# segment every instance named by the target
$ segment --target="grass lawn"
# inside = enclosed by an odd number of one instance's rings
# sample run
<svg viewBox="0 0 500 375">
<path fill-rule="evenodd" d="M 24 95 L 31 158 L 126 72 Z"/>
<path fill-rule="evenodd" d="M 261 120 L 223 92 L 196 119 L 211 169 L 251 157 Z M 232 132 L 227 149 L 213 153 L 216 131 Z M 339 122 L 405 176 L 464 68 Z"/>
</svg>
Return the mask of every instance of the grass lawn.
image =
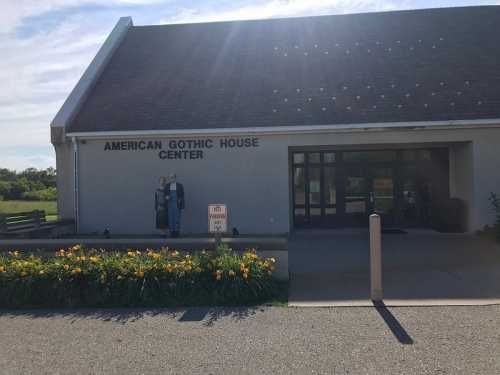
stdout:
<svg viewBox="0 0 500 375">
<path fill-rule="evenodd" d="M 289 282 L 287 281 L 285 282 L 281 282 L 278 284 L 279 292 L 275 298 L 267 304 L 269 305 L 277 307 L 288 307 L 288 302 Z"/>
<path fill-rule="evenodd" d="M 57 202 L 53 201 L 25 201 L 0 201 L 0 213 L 6 213 L 27 212 L 35 210 L 45 210 L 47 220 L 57 220 Z"/>
</svg>

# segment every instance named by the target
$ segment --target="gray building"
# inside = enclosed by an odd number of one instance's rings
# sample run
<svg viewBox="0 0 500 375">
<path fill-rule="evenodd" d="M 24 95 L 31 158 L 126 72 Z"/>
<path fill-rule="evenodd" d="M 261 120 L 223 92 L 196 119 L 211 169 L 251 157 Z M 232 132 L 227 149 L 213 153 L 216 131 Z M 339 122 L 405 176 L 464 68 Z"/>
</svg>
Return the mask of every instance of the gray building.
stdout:
<svg viewBox="0 0 500 375">
<path fill-rule="evenodd" d="M 134 26 L 130 18 L 121 18 L 51 124 L 52 141 L 57 157 L 59 214 L 63 218 L 75 218 L 79 233 L 96 233 L 108 228 L 115 234 L 155 234 L 154 194 L 160 176 L 176 173 L 185 190 L 186 204 L 182 219 L 184 233 L 207 233 L 207 204 L 224 203 L 228 208 L 230 228 L 235 227 L 242 233 L 287 233 L 299 227 L 333 227 L 366 225 L 369 212 L 380 211 L 385 227 L 431 227 L 473 231 L 495 220 L 487 198 L 492 191 L 500 192 L 500 52 L 499 42 L 500 7 L 491 6 L 264 20 L 156 26 Z"/>
</svg>

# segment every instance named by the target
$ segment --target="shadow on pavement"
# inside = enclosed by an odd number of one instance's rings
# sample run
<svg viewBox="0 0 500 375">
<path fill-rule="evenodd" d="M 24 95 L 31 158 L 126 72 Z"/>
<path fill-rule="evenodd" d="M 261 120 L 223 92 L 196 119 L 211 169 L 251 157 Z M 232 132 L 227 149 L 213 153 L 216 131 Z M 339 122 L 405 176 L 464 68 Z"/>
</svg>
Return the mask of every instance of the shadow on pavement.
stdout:
<svg viewBox="0 0 500 375">
<path fill-rule="evenodd" d="M 215 308 L 203 307 L 192 307 L 184 311 L 183 315 L 179 318 L 178 322 L 203 322 L 203 324 L 208 326 L 211 325 L 221 318 L 226 317 L 237 320 L 241 320 L 245 319 L 259 311 L 263 311 L 263 307 L 219 307 Z"/>
<path fill-rule="evenodd" d="M 411 345 L 415 342 L 413 340 L 404 328 L 394 316 L 386 306 L 383 301 L 373 301 L 374 306 L 377 312 L 378 312 L 399 342 L 406 345 Z"/>
<path fill-rule="evenodd" d="M 247 307 L 203 307 L 181 308 L 108 308 L 54 309 L 0 309 L 0 316 L 14 319 L 18 317 L 41 318 L 67 318 L 73 321 L 84 319 L 98 319 L 107 322 L 119 323 L 124 324 L 151 317 L 163 316 L 170 319 L 175 319 L 179 317 L 178 322 L 203 322 L 204 325 L 211 325 L 221 318 L 228 318 L 236 320 L 243 320 L 264 309 L 258 306 L 249 306 Z"/>
</svg>

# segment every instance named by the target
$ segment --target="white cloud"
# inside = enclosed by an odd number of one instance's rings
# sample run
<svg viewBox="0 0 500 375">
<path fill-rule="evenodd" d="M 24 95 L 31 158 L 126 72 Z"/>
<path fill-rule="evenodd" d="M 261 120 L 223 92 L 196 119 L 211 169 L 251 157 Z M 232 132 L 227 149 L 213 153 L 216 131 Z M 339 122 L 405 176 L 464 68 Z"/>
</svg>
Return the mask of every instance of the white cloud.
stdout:
<svg viewBox="0 0 500 375">
<path fill-rule="evenodd" d="M 164 0 L 14 0 L 0 1 L 0 80 L 0 166 L 21 167 L 55 165 L 50 142 L 50 123 L 64 101 L 94 56 L 116 21 L 116 5 L 153 4 Z M 81 11 L 81 5 L 102 5 L 107 8 L 87 13 Z M 67 10 L 61 17 L 55 18 L 53 11 Z M 35 149 L 39 150 L 37 156 L 29 156 Z"/>
<path fill-rule="evenodd" d="M 70 17 L 50 32 L 39 32 L 27 38 L 21 38 L 11 34 L 0 34 L 0 53 L 3 57 L 0 61 L 0 81 L 2 85 L 0 91 L 0 149 L 13 146 L 40 145 L 49 145 L 49 124 L 62 103 L 94 56 L 112 25 L 91 24 L 88 20 L 76 16 Z"/>
<path fill-rule="evenodd" d="M 395 2 L 388 0 L 271 0 L 251 5 L 225 10 L 220 12 L 199 10 L 190 8 L 181 9 L 176 15 L 163 19 L 160 23 L 184 23 L 205 22 L 235 20 L 260 19 L 265 18 L 330 14 L 376 11 L 383 11 L 395 9 L 400 9 L 405 7 L 405 1 Z"/>
<path fill-rule="evenodd" d="M 137 5 L 144 4 L 144 5 L 164 2 L 164 0 L 7 0 L 2 2 L 0 14 L 0 33 L 4 33 L 12 31 L 23 22 L 26 18 L 38 16 L 46 13 L 74 7 L 80 7 L 86 5 L 99 5 L 109 7 L 119 5 Z"/>
</svg>

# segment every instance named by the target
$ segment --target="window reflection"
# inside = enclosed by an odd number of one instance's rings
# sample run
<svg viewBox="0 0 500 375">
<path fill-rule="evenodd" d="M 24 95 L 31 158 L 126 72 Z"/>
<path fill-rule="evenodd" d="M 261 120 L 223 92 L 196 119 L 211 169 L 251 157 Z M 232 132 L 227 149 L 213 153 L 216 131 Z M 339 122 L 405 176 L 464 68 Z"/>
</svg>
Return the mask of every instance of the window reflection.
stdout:
<svg viewBox="0 0 500 375">
<path fill-rule="evenodd" d="M 391 161 L 396 160 L 396 151 L 350 151 L 343 153 L 343 157 L 344 161 L 351 162 L 362 162 L 360 161 L 374 162 Z"/>
<path fill-rule="evenodd" d="M 439 148 L 431 149 L 416 148 L 414 149 L 384 150 L 292 152 L 292 171 L 294 202 L 293 213 L 298 223 L 344 223 L 365 224 L 369 213 L 374 211 L 384 214 L 385 223 L 401 223 L 413 225 L 427 224 L 431 222 L 433 203 L 439 196 L 447 196 L 448 150 Z M 341 210 L 337 211 L 337 205 L 340 201 Z M 342 192 L 343 196 L 337 196 L 337 191 Z"/>
<path fill-rule="evenodd" d="M 312 204 L 319 204 L 321 203 L 320 176 L 320 167 L 310 167 L 309 170 L 309 203 Z"/>
<path fill-rule="evenodd" d="M 310 211 L 310 215 L 313 216 L 321 216 L 321 208 L 311 208 Z"/>
<path fill-rule="evenodd" d="M 294 167 L 294 178 L 293 176 L 294 184 L 294 192 L 295 204 L 298 205 L 304 205 L 305 203 L 305 189 L 304 168 L 302 167 Z"/>
<path fill-rule="evenodd" d="M 293 163 L 296 164 L 303 164 L 304 162 L 304 154 L 302 153 L 294 153 L 293 156 Z"/>
<path fill-rule="evenodd" d="M 431 150 L 427 150 L 423 149 L 425 150 L 418 150 L 418 156 L 419 160 L 430 161 L 431 159 Z"/>
<path fill-rule="evenodd" d="M 384 214 L 391 213 L 394 207 L 394 193 L 393 170 L 392 168 L 372 168 L 371 171 L 372 176 L 373 176 L 372 180 L 373 204 L 373 211 Z"/>
<path fill-rule="evenodd" d="M 309 153 L 309 163 L 320 163 L 320 153 Z"/>
<path fill-rule="evenodd" d="M 362 213 L 366 212 L 367 186 L 367 182 L 365 177 L 361 176 L 352 176 L 347 176 L 346 182 L 346 186 L 345 203 L 346 213 Z"/>
<path fill-rule="evenodd" d="M 329 207 L 325 208 L 325 215 L 335 215 L 337 212 L 336 207 Z"/>
<path fill-rule="evenodd" d="M 404 150 L 402 154 L 403 156 L 403 160 L 406 161 L 415 161 L 417 158 L 417 151 L 415 150 Z"/>
<path fill-rule="evenodd" d="M 331 152 L 326 152 L 328 153 L 324 153 L 323 158 L 325 163 L 331 163 L 335 162 L 335 153 Z"/>
<path fill-rule="evenodd" d="M 324 167 L 324 174 L 325 196 L 325 203 L 328 205 L 335 205 L 336 203 L 336 189 L 335 168 L 333 167 Z"/>
</svg>

